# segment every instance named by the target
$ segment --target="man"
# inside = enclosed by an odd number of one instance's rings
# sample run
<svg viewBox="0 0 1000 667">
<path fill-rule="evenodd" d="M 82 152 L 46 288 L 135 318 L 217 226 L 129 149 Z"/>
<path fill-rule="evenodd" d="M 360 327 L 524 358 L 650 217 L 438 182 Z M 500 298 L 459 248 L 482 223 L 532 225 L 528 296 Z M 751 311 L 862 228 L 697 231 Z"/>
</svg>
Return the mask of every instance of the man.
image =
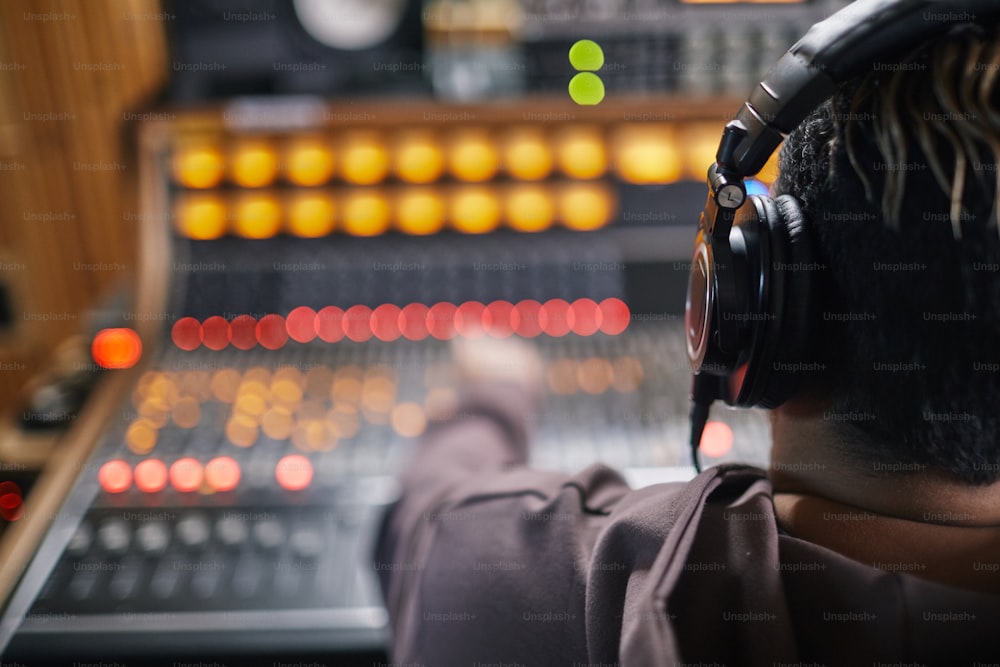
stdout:
<svg viewBox="0 0 1000 667">
<path fill-rule="evenodd" d="M 772 468 L 715 467 L 690 482 L 631 490 L 613 470 L 595 465 L 574 476 L 525 469 L 534 398 L 530 379 L 502 375 L 488 363 L 462 363 L 480 376 L 468 382 L 459 418 L 433 427 L 404 478 L 402 499 L 387 518 L 376 556 L 393 623 L 393 660 L 422 665 L 969 664 L 993 662 L 1000 654 L 1000 318 L 1000 207 L 996 207 L 1000 157 L 1000 40 L 995 30 L 966 28 L 935 40 L 899 63 L 882 64 L 840 88 L 832 100 L 808 118 L 784 143 L 775 194 L 790 193 L 802 200 L 820 265 L 810 360 L 825 370 L 805 379 L 795 396 L 773 412 Z"/>
</svg>

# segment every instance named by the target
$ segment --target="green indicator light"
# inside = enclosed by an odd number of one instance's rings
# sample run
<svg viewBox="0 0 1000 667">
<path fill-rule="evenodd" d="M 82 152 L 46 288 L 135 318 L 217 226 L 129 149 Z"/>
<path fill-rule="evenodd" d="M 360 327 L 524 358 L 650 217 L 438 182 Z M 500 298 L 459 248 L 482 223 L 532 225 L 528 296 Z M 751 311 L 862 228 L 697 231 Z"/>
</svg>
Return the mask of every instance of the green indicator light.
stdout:
<svg viewBox="0 0 1000 667">
<path fill-rule="evenodd" d="M 569 60 L 574 69 L 581 71 L 597 71 L 604 65 L 604 55 L 602 49 L 598 44 L 591 40 L 584 39 L 576 42 L 571 48 L 569 52 Z"/>
<path fill-rule="evenodd" d="M 570 97 L 579 105 L 595 105 L 601 102 L 605 95 L 605 89 L 602 80 L 596 75 L 590 72 L 582 72 L 575 75 L 571 80 L 568 87 Z"/>
</svg>

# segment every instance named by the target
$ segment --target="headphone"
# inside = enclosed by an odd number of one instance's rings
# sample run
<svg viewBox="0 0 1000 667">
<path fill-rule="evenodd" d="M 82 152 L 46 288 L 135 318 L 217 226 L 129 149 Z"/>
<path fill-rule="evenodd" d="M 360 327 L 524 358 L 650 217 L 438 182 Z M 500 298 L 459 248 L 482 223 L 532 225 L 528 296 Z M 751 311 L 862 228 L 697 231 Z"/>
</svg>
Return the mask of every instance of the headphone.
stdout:
<svg viewBox="0 0 1000 667">
<path fill-rule="evenodd" d="M 693 374 L 691 397 L 691 444 L 694 467 L 700 472 L 698 449 L 713 401 L 722 399 L 731 406 L 775 408 L 789 398 L 796 388 L 796 372 L 808 349 L 813 269 L 817 267 L 811 247 L 808 221 L 796 197 L 747 196 L 744 179 L 757 174 L 788 133 L 834 93 L 837 87 L 884 59 L 899 58 L 907 50 L 955 25 L 986 23 L 1000 18 L 1000 0 L 857 0 L 811 28 L 771 69 L 724 130 L 714 163 L 708 170 L 709 196 L 700 218 L 689 278 L 685 315 L 687 350 Z"/>
</svg>

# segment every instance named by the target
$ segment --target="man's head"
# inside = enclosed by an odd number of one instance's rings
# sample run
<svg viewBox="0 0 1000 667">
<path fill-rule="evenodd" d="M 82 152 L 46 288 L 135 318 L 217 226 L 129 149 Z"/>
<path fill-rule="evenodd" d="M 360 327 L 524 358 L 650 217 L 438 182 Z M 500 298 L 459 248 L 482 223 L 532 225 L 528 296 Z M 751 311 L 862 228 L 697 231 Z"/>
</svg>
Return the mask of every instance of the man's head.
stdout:
<svg viewBox="0 0 1000 667">
<path fill-rule="evenodd" d="M 830 369 L 807 380 L 801 395 L 821 398 L 822 417 L 856 457 L 867 462 L 918 464 L 978 484 L 1000 480 L 1000 211 L 997 206 L 1000 161 L 1000 31 L 963 28 L 920 48 L 901 62 L 877 64 L 867 75 L 841 87 L 836 96 L 791 133 L 783 147 L 774 195 L 789 193 L 799 197 L 811 224 L 818 262 L 826 266 L 816 296 L 815 334 L 811 339 L 813 358 Z"/>
</svg>

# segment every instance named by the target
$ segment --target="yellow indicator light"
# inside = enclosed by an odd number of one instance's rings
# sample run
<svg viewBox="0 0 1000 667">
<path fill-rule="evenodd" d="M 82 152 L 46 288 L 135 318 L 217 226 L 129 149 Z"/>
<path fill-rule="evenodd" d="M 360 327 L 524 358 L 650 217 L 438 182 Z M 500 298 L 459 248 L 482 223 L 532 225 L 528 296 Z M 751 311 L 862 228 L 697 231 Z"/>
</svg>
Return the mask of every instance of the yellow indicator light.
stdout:
<svg viewBox="0 0 1000 667">
<path fill-rule="evenodd" d="M 613 362 L 613 378 L 612 385 L 616 391 L 623 393 L 629 393 L 637 390 L 642 383 L 643 375 L 643 368 L 641 362 L 633 357 L 620 357 Z"/>
<path fill-rule="evenodd" d="M 175 210 L 176 226 L 179 233 L 185 237 L 197 240 L 210 240 L 219 238 L 225 234 L 227 229 L 226 208 L 219 197 L 212 195 L 192 195 L 180 198 Z"/>
<path fill-rule="evenodd" d="M 514 178 L 522 180 L 539 180 L 548 176 L 552 170 L 553 164 L 552 154 L 543 134 L 537 130 L 527 129 L 521 129 L 511 133 L 504 144 L 503 153 L 503 160 L 506 171 Z"/>
<path fill-rule="evenodd" d="M 556 141 L 556 160 L 559 170 L 571 178 L 587 180 L 597 178 L 603 175 L 607 168 L 607 157 L 604 138 L 600 130 L 595 127 L 582 126 L 564 130 L 558 137 Z"/>
<path fill-rule="evenodd" d="M 243 187 L 253 188 L 265 186 L 271 184 L 276 176 L 278 165 L 277 156 L 271 147 L 266 143 L 258 141 L 244 143 L 236 147 L 232 152 L 230 178 L 237 184 Z"/>
<path fill-rule="evenodd" d="M 170 415 L 170 406 L 164 398 L 157 396 L 150 396 L 145 399 L 139 407 L 138 414 L 156 428 L 161 428 L 166 425 Z"/>
<path fill-rule="evenodd" d="M 427 424 L 427 420 L 423 409 L 420 405 L 410 402 L 404 402 L 393 407 L 390 414 L 390 422 L 394 430 L 400 435 L 404 437 L 416 437 L 421 435 L 424 431 Z"/>
<path fill-rule="evenodd" d="M 290 436 L 293 426 L 292 412 L 283 406 L 274 406 L 264 413 L 261 418 L 261 428 L 267 437 L 277 440 L 284 440 Z"/>
<path fill-rule="evenodd" d="M 593 183 L 578 183 L 567 185 L 560 191 L 557 204 L 560 218 L 565 227 L 579 231 L 586 231 L 598 229 L 607 225 L 610 221 L 614 212 L 613 198 L 607 187 Z"/>
<path fill-rule="evenodd" d="M 544 230 L 551 226 L 554 215 L 554 204 L 548 190 L 544 187 L 532 185 L 528 186 L 518 186 L 511 189 L 505 201 L 507 220 L 510 227 L 520 232 L 535 232 Z"/>
<path fill-rule="evenodd" d="M 182 428 L 188 429 L 196 427 L 199 423 L 201 418 L 200 404 L 196 398 L 192 396 L 184 396 L 177 400 L 173 405 L 171 415 L 173 420 L 176 425 Z"/>
<path fill-rule="evenodd" d="M 285 155 L 285 177 L 292 183 L 302 186 L 314 186 L 328 182 L 333 174 L 334 162 L 332 153 L 322 140 L 317 138 L 306 138 L 297 140 L 289 146 Z"/>
<path fill-rule="evenodd" d="M 378 193 L 356 192 L 349 195 L 344 201 L 343 226 L 346 233 L 357 236 L 375 236 L 383 233 L 388 229 L 390 221 L 390 209 L 385 197 Z"/>
<path fill-rule="evenodd" d="M 441 196 L 432 190 L 421 188 L 408 188 L 401 193 L 396 202 L 396 225 L 399 231 L 412 235 L 429 235 L 440 231 L 444 224 L 445 218 L 445 205 Z"/>
<path fill-rule="evenodd" d="M 550 390 L 555 394 L 566 395 L 578 392 L 577 375 L 577 363 L 569 359 L 559 359 L 550 364 L 547 370 L 546 375 L 547 383 Z"/>
<path fill-rule="evenodd" d="M 496 149 L 490 137 L 483 131 L 472 130 L 463 132 L 456 136 L 452 144 L 448 159 L 449 170 L 455 178 L 463 181 L 474 182 L 480 182 L 492 178 L 499 169 L 499 157 Z"/>
<path fill-rule="evenodd" d="M 328 235 L 332 232 L 335 226 L 335 207 L 330 197 L 316 193 L 307 193 L 296 194 L 289 202 L 286 222 L 289 233 L 296 236 L 306 238 L 316 238 Z"/>
<path fill-rule="evenodd" d="M 669 183 L 677 180 L 681 174 L 681 162 L 674 138 L 673 127 L 664 124 L 642 125 L 624 125 L 616 131 L 611 143 L 615 148 L 614 160 L 620 177 L 625 181 L 638 184 Z"/>
<path fill-rule="evenodd" d="M 704 181 L 707 170 L 715 161 L 718 148 L 722 133 L 723 123 L 688 123 L 683 126 L 679 133 L 680 147 L 682 154 L 683 170 L 684 176 L 700 181 Z"/>
<path fill-rule="evenodd" d="M 240 375 L 236 370 L 229 368 L 225 368 L 215 372 L 210 382 L 210 387 L 213 395 L 216 400 L 223 403 L 231 403 L 235 400 L 240 382 Z"/>
<path fill-rule="evenodd" d="M 386 149 L 377 135 L 371 134 L 359 134 L 348 139 L 343 149 L 341 169 L 344 180 L 350 183 L 360 185 L 368 185 L 380 182 L 385 178 L 388 170 L 388 157 Z"/>
<path fill-rule="evenodd" d="M 460 232 L 474 234 L 486 233 L 492 231 L 498 226 L 500 219 L 500 206 L 496 195 L 492 190 L 481 187 L 473 187 L 456 191 L 451 201 L 451 222 L 453 227 Z"/>
<path fill-rule="evenodd" d="M 280 230 L 282 221 L 280 206 L 273 196 L 267 195 L 247 195 L 238 200 L 234 209 L 234 230 L 240 236 L 253 239 L 262 239 L 274 237 Z"/>
<path fill-rule="evenodd" d="M 577 380 L 580 387 L 585 393 L 596 395 L 603 393 L 610 388 L 613 378 L 613 371 L 611 363 L 607 359 L 600 357 L 590 357 L 577 366 Z"/>
<path fill-rule="evenodd" d="M 141 455 L 145 455 L 151 452 L 155 446 L 158 438 L 158 432 L 157 427 L 153 423 L 146 419 L 141 418 L 130 424 L 125 433 L 125 442 L 131 452 Z"/>
<path fill-rule="evenodd" d="M 444 165 L 444 159 L 443 152 L 435 138 L 431 134 L 415 133 L 401 138 L 395 154 L 395 172 L 400 179 L 406 182 L 420 184 L 430 183 L 440 178 Z"/>
<path fill-rule="evenodd" d="M 245 414 L 233 414 L 227 422 L 225 430 L 228 438 L 234 445 L 245 448 L 254 445 L 259 436 L 259 428 L 257 420 L 253 417 Z"/>
<path fill-rule="evenodd" d="M 172 161 L 172 169 L 174 180 L 184 187 L 203 189 L 212 188 L 218 185 L 222 178 L 224 170 L 224 161 L 221 153 L 217 148 L 210 146 L 192 146 L 179 149 L 174 155 Z"/>
</svg>

